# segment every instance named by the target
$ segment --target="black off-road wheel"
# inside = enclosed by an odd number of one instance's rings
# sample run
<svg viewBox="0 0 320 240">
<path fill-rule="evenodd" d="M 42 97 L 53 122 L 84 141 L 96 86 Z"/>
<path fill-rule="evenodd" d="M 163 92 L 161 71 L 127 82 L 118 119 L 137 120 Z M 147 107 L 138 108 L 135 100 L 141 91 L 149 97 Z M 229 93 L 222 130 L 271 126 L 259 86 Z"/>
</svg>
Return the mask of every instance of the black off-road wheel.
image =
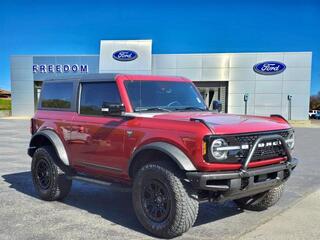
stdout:
<svg viewBox="0 0 320 240">
<path fill-rule="evenodd" d="M 54 158 L 58 158 L 55 151 L 52 146 L 44 146 L 36 150 L 33 156 L 31 167 L 32 177 L 34 186 L 36 191 L 41 199 L 48 201 L 61 200 L 67 196 L 70 191 L 72 184 L 72 180 L 68 179 L 66 175 L 54 162 Z"/>
<path fill-rule="evenodd" d="M 249 197 L 247 197 L 235 200 L 234 201 L 239 207 L 245 209 L 255 211 L 263 211 L 276 204 L 281 197 L 284 190 L 284 184 L 281 184 L 281 185 L 266 192 L 262 193 Z"/>
<path fill-rule="evenodd" d="M 197 194 L 194 193 L 190 185 L 182 180 L 180 170 L 169 163 L 163 162 L 155 162 L 143 166 L 134 177 L 133 191 L 132 192 L 134 209 L 137 217 L 140 222 L 149 232 L 158 237 L 167 238 L 172 238 L 181 235 L 189 229 L 194 223 L 197 217 L 199 204 L 197 200 Z"/>
</svg>

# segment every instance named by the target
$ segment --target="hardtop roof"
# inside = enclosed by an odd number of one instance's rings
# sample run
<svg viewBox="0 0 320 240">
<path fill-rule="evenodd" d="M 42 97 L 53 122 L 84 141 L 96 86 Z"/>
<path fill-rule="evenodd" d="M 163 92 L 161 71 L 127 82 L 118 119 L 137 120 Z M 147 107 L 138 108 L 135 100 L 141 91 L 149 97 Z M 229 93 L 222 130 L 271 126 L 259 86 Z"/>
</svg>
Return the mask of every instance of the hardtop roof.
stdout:
<svg viewBox="0 0 320 240">
<path fill-rule="evenodd" d="M 53 78 L 49 78 L 43 81 L 51 81 L 68 80 L 76 80 L 81 81 L 85 80 L 104 81 L 115 81 L 116 74 L 117 76 L 118 74 L 116 73 L 95 73 L 91 74 L 85 74 L 67 75 L 61 76 Z"/>
<path fill-rule="evenodd" d="M 99 81 L 115 81 L 116 76 L 120 76 L 118 75 L 124 76 L 130 80 L 132 80 L 137 77 L 142 80 L 162 80 L 164 79 L 169 80 L 180 81 L 184 81 L 189 80 L 183 77 L 177 76 L 171 76 L 149 75 L 132 74 L 120 73 L 92 73 L 88 74 L 84 74 L 68 75 L 60 76 L 52 78 L 45 79 L 44 81 L 62 81 L 60 80 L 67 81 L 77 81 L 79 82 L 88 81 L 92 80 L 96 82 Z"/>
</svg>

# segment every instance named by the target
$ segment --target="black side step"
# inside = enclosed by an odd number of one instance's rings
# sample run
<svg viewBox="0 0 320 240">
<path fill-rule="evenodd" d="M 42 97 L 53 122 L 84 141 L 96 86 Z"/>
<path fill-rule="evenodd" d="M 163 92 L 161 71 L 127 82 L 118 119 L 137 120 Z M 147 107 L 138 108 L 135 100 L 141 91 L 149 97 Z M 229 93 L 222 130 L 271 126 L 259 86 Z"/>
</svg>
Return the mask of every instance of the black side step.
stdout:
<svg viewBox="0 0 320 240">
<path fill-rule="evenodd" d="M 109 187 L 112 189 L 119 190 L 127 192 L 129 192 L 131 191 L 131 187 L 130 186 L 118 183 L 114 183 L 101 180 L 85 176 L 77 175 L 73 175 L 75 176 L 68 176 L 69 179 L 76 180 L 84 182 L 86 182 L 101 185 Z"/>
</svg>

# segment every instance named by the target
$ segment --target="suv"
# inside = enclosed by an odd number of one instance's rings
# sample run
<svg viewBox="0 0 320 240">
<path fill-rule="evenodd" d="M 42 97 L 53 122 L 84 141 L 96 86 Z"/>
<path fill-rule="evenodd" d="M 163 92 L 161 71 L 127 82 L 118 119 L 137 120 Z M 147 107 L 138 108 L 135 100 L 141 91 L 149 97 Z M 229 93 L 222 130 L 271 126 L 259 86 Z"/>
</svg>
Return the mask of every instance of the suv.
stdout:
<svg viewBox="0 0 320 240">
<path fill-rule="evenodd" d="M 317 114 L 319 114 L 320 112 L 320 110 L 310 110 L 309 113 L 309 118 L 312 119 L 317 119 Z"/>
<path fill-rule="evenodd" d="M 291 157 L 291 152 L 294 146 L 294 132 L 286 120 L 279 115 L 264 117 L 225 114 L 209 111 L 196 87 L 190 80 L 180 77 L 173 77 L 115 74 L 89 74 L 87 75 L 44 81 L 37 112 L 31 121 L 31 139 L 28 153 L 32 158 L 32 177 L 35 188 L 41 199 L 50 201 L 63 199 L 69 193 L 73 179 L 109 185 L 117 185 L 132 187 L 132 201 L 137 218 L 146 229 L 156 236 L 170 238 L 183 234 L 193 225 L 197 217 L 199 201 L 221 202 L 233 199 L 241 208 L 262 211 L 273 205 L 279 200 L 284 188 L 284 184 L 297 164 L 297 159 Z"/>
</svg>

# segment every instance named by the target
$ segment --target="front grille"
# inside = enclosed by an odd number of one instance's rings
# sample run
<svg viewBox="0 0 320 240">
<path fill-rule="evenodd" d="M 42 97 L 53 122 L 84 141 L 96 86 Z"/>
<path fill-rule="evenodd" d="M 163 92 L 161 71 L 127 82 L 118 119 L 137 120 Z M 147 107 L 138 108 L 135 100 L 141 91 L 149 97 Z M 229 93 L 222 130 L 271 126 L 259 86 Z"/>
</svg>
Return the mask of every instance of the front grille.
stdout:
<svg viewBox="0 0 320 240">
<path fill-rule="evenodd" d="M 257 161 L 269 159 L 278 157 L 282 157 L 286 156 L 286 153 L 282 145 L 276 145 L 266 146 L 266 142 L 269 142 L 276 141 L 276 139 L 272 140 L 269 140 L 265 142 L 260 142 L 265 144 L 264 145 L 263 147 L 258 147 L 254 153 L 253 157 L 251 161 Z M 289 131 L 279 131 L 279 132 L 255 134 L 236 136 L 235 137 L 236 144 L 241 145 L 249 145 L 249 149 L 243 150 L 240 151 L 238 155 L 241 160 L 245 160 L 248 155 L 250 150 L 255 142 L 260 136 L 264 136 L 272 134 L 275 134 L 280 135 L 286 139 L 289 135 Z"/>
<path fill-rule="evenodd" d="M 253 156 L 252 161 L 263 160 L 278 157 L 284 157 L 286 154 L 282 146 L 281 145 L 279 146 L 272 146 L 264 147 L 256 149 L 256 150 Z"/>
<path fill-rule="evenodd" d="M 260 133 L 262 134 L 247 135 L 237 136 L 235 137 L 237 141 L 241 144 L 247 144 L 251 145 L 259 138 L 257 137 L 263 136 L 270 135 L 270 133 Z M 289 134 L 289 131 L 282 131 L 278 132 L 274 132 L 273 134 L 281 135 L 283 138 L 287 138 Z"/>
<path fill-rule="evenodd" d="M 205 140 L 208 142 L 207 147 L 207 154 L 204 159 L 209 162 L 218 162 L 212 155 L 210 147 L 213 140 L 217 138 L 222 138 L 226 140 L 228 146 L 237 146 L 248 145 L 248 149 L 232 150 L 228 151 L 228 158 L 222 162 L 227 163 L 243 163 L 246 159 L 249 153 L 257 139 L 262 136 L 276 135 L 280 135 L 285 139 L 287 139 L 292 130 L 290 128 L 289 130 L 271 131 L 267 132 L 249 133 L 239 134 L 235 135 L 233 134 L 216 136 L 218 135 L 211 135 Z M 275 145 L 267 146 L 266 142 L 273 142 L 278 140 L 276 139 L 272 140 L 268 140 L 265 142 L 260 142 L 266 144 L 262 147 L 258 147 L 255 152 L 250 162 L 254 162 L 269 159 L 287 156 L 285 150 L 281 144 Z"/>
</svg>

